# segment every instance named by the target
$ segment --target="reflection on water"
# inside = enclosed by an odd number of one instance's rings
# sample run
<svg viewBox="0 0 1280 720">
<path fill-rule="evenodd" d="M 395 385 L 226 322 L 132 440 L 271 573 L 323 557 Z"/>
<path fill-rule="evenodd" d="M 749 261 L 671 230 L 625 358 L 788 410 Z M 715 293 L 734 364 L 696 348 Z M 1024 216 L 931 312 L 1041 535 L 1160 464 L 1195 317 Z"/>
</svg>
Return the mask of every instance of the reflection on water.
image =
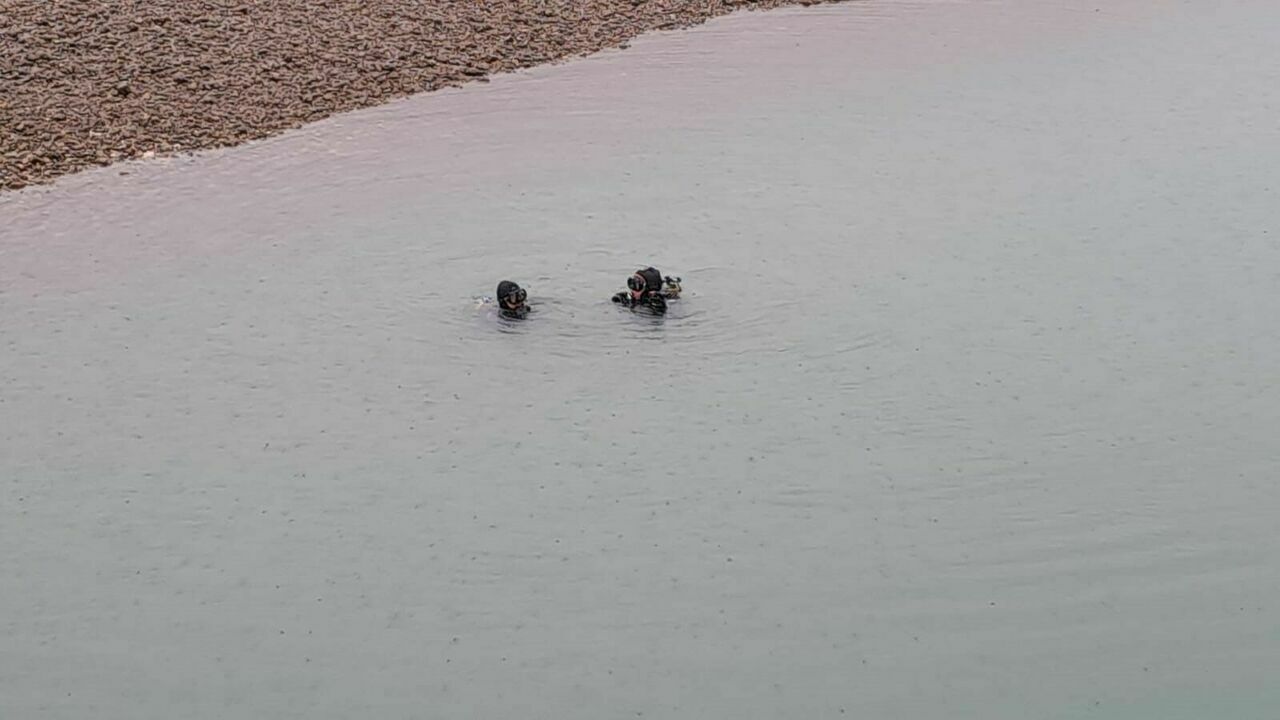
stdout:
<svg viewBox="0 0 1280 720">
<path fill-rule="evenodd" d="M 1037 2 L 862 3 L 733 17 L 694 31 L 643 38 L 630 49 L 331 119 L 287 136 L 224 152 L 92 172 L 0 201 L 0 715 L 18 717 L 678 717 L 1267 718 L 1277 703 L 1276 443 L 1278 210 L 1276 9 L 1260 2 L 1168 8 L 1136 0 L 1106 6 Z M 635 315 L 608 302 L 633 270 L 651 263 L 685 279 L 686 294 L 663 319 Z M 507 276 L 527 288 L 538 310 L 524 323 L 495 322 L 470 301 Z"/>
</svg>

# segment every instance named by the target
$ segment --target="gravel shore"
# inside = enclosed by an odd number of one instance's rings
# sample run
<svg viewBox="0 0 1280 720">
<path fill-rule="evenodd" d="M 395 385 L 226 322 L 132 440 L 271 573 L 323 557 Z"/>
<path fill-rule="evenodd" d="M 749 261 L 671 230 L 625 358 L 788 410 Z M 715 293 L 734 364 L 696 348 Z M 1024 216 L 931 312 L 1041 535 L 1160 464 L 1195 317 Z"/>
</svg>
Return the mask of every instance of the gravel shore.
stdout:
<svg viewBox="0 0 1280 720">
<path fill-rule="evenodd" d="M 77 170 L 144 155 L 225 146 L 267 136 L 339 112 L 372 105 L 404 95 L 456 85 L 491 75 L 616 46 L 645 31 L 686 27 L 738 9 L 814 4 L 814 0 L 328 0 L 0 0 L 0 190 L 47 182 Z"/>
</svg>

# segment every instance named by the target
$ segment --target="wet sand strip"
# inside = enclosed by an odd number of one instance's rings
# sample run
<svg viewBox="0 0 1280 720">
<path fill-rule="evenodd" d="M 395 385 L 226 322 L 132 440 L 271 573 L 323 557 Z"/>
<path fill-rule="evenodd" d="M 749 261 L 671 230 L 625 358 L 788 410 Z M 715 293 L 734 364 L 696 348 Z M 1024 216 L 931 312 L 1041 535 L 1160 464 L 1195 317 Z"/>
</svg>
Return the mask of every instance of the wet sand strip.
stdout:
<svg viewBox="0 0 1280 720">
<path fill-rule="evenodd" d="M 686 27 L 738 9 L 762 9 L 824 0 L 489 0 L 469 2 L 439 0 L 183 0 L 0 0 L 0 190 L 44 183 L 71 172 L 140 156 L 226 146 L 270 135 L 340 112 L 376 104 L 404 95 L 458 85 L 492 75 L 626 44 L 627 40 L 647 31 Z"/>
</svg>

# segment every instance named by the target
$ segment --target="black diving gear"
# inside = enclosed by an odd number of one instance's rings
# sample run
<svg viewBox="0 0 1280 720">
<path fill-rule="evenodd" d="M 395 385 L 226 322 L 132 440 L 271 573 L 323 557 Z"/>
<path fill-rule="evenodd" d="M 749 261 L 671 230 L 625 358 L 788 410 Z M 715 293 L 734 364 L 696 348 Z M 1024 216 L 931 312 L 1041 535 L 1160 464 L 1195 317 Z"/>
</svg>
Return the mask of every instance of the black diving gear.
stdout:
<svg viewBox="0 0 1280 720">
<path fill-rule="evenodd" d="M 501 313 L 504 317 L 513 318 L 522 318 L 530 310 L 526 303 L 527 297 L 527 292 L 517 284 L 511 281 L 503 280 L 497 286 L 496 296 Z"/>
<path fill-rule="evenodd" d="M 680 279 L 662 275 L 658 270 L 652 267 L 647 267 L 634 273 L 627 281 L 628 291 L 619 292 L 611 298 L 614 303 L 625 305 L 634 309 L 645 308 L 657 314 L 666 313 L 668 300 L 679 298 L 681 290 Z"/>
</svg>

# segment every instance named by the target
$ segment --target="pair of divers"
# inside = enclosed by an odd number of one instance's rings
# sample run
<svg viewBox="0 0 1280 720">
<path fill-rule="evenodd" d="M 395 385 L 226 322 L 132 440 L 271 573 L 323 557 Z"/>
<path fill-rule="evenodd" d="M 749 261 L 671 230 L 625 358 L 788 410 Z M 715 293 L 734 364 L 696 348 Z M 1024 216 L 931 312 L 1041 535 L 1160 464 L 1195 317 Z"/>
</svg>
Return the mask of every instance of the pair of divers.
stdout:
<svg viewBox="0 0 1280 720">
<path fill-rule="evenodd" d="M 682 290 L 680 278 L 663 275 L 652 266 L 637 271 L 627 279 L 627 290 L 619 292 L 612 296 L 611 301 L 637 311 L 642 311 L 657 315 L 666 314 L 669 301 L 679 298 Z M 498 284 L 496 294 L 499 315 L 508 319 L 524 319 L 530 310 L 527 292 L 513 281 L 503 280 Z"/>
</svg>

